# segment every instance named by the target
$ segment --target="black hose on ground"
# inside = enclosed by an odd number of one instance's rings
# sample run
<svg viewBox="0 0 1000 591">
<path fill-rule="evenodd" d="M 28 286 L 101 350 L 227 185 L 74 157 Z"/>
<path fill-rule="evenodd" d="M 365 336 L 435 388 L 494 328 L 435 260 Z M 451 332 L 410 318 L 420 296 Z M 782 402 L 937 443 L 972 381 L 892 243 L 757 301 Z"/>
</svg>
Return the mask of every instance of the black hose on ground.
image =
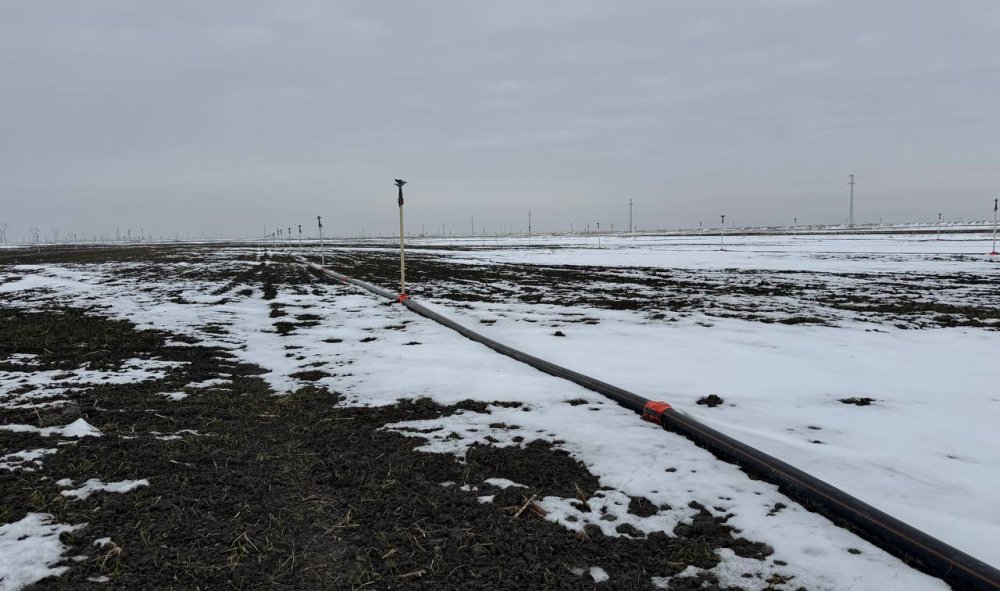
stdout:
<svg viewBox="0 0 1000 591">
<path fill-rule="evenodd" d="M 942 579 L 955 589 L 994 590 L 1000 589 L 1000 571 L 993 567 L 951 546 L 784 462 L 723 434 L 672 408 L 666 408 L 657 421 L 663 428 L 684 436 L 722 460 L 737 464 L 748 473 L 777 485 L 782 493 L 895 556 L 910 566 Z"/>
<path fill-rule="evenodd" d="M 653 401 L 623 389 L 525 353 L 482 335 L 412 300 L 359 280 L 348 277 L 312 263 L 306 263 L 314 270 L 341 281 L 352 284 L 388 299 L 398 301 L 410 309 L 500 353 L 527 364 L 548 374 L 565 379 L 604 395 L 665 429 L 682 435 L 722 460 L 738 465 L 746 472 L 778 486 L 783 494 L 890 553 L 910 566 L 942 579 L 954 588 L 959 590 L 1000 591 L 1000 571 L 993 567 L 945 543 L 782 461 L 732 438 L 659 401 Z"/>
</svg>

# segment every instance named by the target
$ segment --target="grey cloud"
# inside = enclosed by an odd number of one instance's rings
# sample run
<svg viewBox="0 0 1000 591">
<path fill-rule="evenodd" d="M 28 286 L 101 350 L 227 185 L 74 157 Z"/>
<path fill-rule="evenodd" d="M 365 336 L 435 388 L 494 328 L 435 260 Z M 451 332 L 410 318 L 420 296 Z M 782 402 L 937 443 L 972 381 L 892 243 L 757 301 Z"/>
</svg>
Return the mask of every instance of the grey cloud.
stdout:
<svg viewBox="0 0 1000 591">
<path fill-rule="evenodd" d="M 997 190 L 1000 10 L 994 2 L 675 1 L 437 2 L 24 2 L 0 3 L 0 75 L 5 105 L 0 111 L 0 221 L 10 222 L 12 238 L 33 225 L 56 225 L 93 233 L 140 224 L 158 233 L 219 231 L 236 234 L 255 232 L 263 224 L 298 224 L 326 214 L 334 232 L 393 231 L 394 177 L 408 178 L 410 218 L 416 226 L 466 228 L 471 215 L 493 230 L 534 210 L 537 228 L 554 230 L 587 223 L 625 224 L 627 199 L 637 199 L 643 227 L 693 226 L 725 211 L 744 224 L 841 221 L 846 214 L 846 175 L 857 173 L 860 220 L 937 217 L 984 217 Z"/>
</svg>

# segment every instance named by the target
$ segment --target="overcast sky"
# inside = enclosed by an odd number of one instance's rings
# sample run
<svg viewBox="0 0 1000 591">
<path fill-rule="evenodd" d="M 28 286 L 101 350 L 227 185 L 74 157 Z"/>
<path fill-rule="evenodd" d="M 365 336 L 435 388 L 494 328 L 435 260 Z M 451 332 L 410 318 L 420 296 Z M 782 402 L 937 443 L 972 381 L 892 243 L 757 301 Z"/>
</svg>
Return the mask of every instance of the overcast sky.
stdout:
<svg viewBox="0 0 1000 591">
<path fill-rule="evenodd" d="M 78 1 L 0 0 L 0 224 L 7 222 L 11 240 L 24 236 L 30 226 L 91 235 L 141 227 L 154 234 L 261 233 L 264 227 L 301 225 L 313 233 L 317 214 L 333 233 L 391 232 L 397 223 L 393 178 L 406 178 L 408 229 L 468 231 L 473 215 L 478 230 L 524 229 L 529 208 L 537 231 L 627 224 L 630 197 L 639 228 L 716 226 L 722 212 L 737 224 L 838 223 L 847 220 L 848 173 L 857 175 L 857 221 L 918 221 L 989 218 L 1000 185 L 1000 3 L 995 0 L 914 0 L 462 1 Z"/>
</svg>

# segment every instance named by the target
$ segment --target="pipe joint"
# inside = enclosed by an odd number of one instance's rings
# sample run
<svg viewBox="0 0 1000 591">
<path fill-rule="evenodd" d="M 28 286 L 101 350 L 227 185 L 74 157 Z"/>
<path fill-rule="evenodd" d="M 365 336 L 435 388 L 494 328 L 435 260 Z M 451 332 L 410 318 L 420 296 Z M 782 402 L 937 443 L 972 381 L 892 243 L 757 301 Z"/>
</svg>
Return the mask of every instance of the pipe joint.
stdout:
<svg viewBox="0 0 1000 591">
<path fill-rule="evenodd" d="M 663 413 L 672 408 L 668 403 L 661 401 L 650 401 L 645 404 L 642 413 L 642 418 L 647 421 L 660 425 L 662 424 L 662 417 Z"/>
</svg>

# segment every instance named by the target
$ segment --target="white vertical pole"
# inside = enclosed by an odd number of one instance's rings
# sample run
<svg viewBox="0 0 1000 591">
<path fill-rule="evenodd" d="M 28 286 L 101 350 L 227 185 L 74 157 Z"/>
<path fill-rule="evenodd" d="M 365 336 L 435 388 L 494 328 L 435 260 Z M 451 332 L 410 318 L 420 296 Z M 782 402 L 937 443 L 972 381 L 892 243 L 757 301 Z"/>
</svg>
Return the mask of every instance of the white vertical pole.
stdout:
<svg viewBox="0 0 1000 591">
<path fill-rule="evenodd" d="M 997 221 L 998 203 L 999 199 L 995 199 L 994 212 L 993 238 L 991 255 L 997 255 L 999 254 L 996 249 L 997 233 Z"/>
<path fill-rule="evenodd" d="M 404 230 L 404 214 L 402 203 L 399 207 L 399 212 L 400 228 L 399 232 L 400 240 L 400 295 L 406 295 L 405 270 L 405 253 Z M 402 190 L 400 186 L 400 191 Z"/>
<path fill-rule="evenodd" d="M 854 174 L 850 174 L 850 179 L 849 183 L 850 189 L 849 215 L 848 224 L 849 228 L 854 226 L 854 187 L 855 185 Z"/>
<path fill-rule="evenodd" d="M 724 224 L 725 214 L 721 214 L 720 241 L 720 250 L 724 250 Z"/>
<path fill-rule="evenodd" d="M 321 220 L 321 216 L 317 216 L 318 227 L 319 233 L 320 246 L 321 260 L 321 266 L 325 266 L 325 255 L 323 249 L 323 235 L 322 231 L 323 227 Z"/>
<path fill-rule="evenodd" d="M 394 180 L 398 189 L 399 223 L 400 255 L 400 302 L 406 295 L 405 268 L 405 251 L 404 218 L 404 210 L 403 187 L 407 182 L 399 178 Z"/>
</svg>

